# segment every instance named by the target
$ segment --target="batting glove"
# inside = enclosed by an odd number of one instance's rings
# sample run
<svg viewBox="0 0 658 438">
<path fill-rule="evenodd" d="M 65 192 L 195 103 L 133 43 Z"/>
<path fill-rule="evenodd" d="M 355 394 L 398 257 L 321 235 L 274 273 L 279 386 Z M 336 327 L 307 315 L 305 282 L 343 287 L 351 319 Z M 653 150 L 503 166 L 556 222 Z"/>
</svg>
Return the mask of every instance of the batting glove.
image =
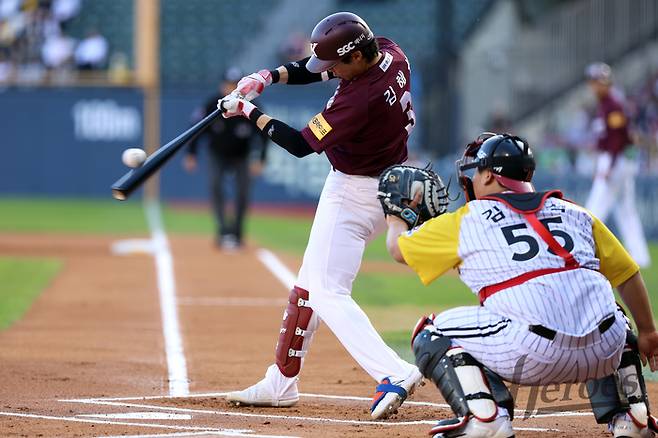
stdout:
<svg viewBox="0 0 658 438">
<path fill-rule="evenodd" d="M 237 84 L 236 91 L 250 101 L 258 97 L 263 91 L 265 87 L 272 84 L 272 76 L 269 70 L 261 70 L 256 73 L 253 73 L 241 79 Z"/>
<path fill-rule="evenodd" d="M 249 119 L 250 113 L 257 107 L 243 97 L 234 92 L 219 100 L 217 106 L 222 112 L 223 118 L 229 118 L 237 116 L 243 116 Z"/>
</svg>

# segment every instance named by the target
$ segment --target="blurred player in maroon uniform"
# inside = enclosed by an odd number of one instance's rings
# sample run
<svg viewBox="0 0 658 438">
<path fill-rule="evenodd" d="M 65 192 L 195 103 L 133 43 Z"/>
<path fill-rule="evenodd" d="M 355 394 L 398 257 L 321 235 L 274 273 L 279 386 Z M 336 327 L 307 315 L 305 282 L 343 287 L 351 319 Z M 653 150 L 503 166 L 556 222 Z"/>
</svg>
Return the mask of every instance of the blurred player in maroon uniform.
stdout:
<svg viewBox="0 0 658 438">
<path fill-rule="evenodd" d="M 406 56 L 394 42 L 385 38 L 376 38 L 362 19 L 354 14 L 342 12 L 328 16 L 317 24 L 310 38 L 313 56 L 297 62 L 292 62 L 271 71 L 263 70 L 243 78 L 238 85 L 236 92 L 219 101 L 219 106 L 226 110 L 225 117 L 241 116 L 248 118 L 276 143 L 298 157 L 324 152 L 332 165 L 321 195 L 303 261 L 284 316 L 276 351 L 276 364 L 269 367 L 263 380 L 245 390 L 228 394 L 227 398 L 231 403 L 261 406 L 292 406 L 298 401 L 297 377 L 302 361 L 320 321 L 324 322 L 363 369 L 379 383 L 370 412 L 374 418 L 387 418 L 423 380 L 417 368 L 403 360 L 385 344 L 364 313 L 351 296 L 352 283 L 358 271 L 366 244 L 386 229 L 386 222 L 377 198 L 378 176 L 388 166 L 404 162 L 407 157 L 407 138 L 415 123 L 410 92 L 410 68 Z M 263 113 L 250 102 L 272 83 L 305 84 L 339 77 L 340 82 L 323 111 L 312 118 L 304 129 L 299 131 Z"/>
<path fill-rule="evenodd" d="M 598 153 L 594 181 L 586 206 L 594 215 L 605 222 L 611 210 L 625 246 L 631 255 L 642 268 L 650 265 L 650 258 L 648 248 L 635 202 L 635 176 L 637 172 L 637 163 L 633 156 L 634 152 L 628 126 L 628 120 L 623 107 L 622 97 L 617 95 L 612 88 L 612 76 L 610 66 L 600 62 L 589 65 L 586 70 L 586 77 L 592 90 L 598 101 L 597 117 L 594 121 L 593 128 L 598 137 L 597 147 Z"/>
</svg>

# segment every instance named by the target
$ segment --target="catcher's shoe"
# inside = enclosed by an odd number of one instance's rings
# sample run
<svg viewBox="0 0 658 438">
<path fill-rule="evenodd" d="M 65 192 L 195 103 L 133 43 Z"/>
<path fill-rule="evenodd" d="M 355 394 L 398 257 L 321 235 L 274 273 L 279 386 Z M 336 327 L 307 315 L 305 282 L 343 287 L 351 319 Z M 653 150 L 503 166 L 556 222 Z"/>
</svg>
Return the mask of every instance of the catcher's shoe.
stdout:
<svg viewBox="0 0 658 438">
<path fill-rule="evenodd" d="M 424 384 L 422 375 L 415 367 L 413 373 L 407 379 L 393 383 L 388 377 L 383 379 L 381 383 L 376 388 L 376 392 L 373 398 L 373 402 L 371 408 L 371 416 L 375 419 L 384 419 L 397 412 L 398 409 L 407 398 L 412 395 L 417 387 Z"/>
<path fill-rule="evenodd" d="M 296 388 L 293 394 L 285 397 L 278 397 L 274 395 L 268 382 L 265 379 L 241 391 L 230 392 L 226 396 L 226 400 L 231 404 L 237 406 L 279 407 L 289 407 L 294 405 L 298 402 L 299 398 Z"/>
<path fill-rule="evenodd" d="M 449 419 L 440 421 L 430 430 L 429 434 L 436 438 L 452 438 L 456 437 L 477 438 L 514 438 L 514 433 L 511 421 L 508 416 L 500 416 L 489 422 L 483 422 L 472 416 Z"/>
<path fill-rule="evenodd" d="M 651 438 L 655 437 L 654 432 L 650 430 L 647 426 L 641 427 L 638 425 L 628 413 L 622 413 L 616 415 L 610 422 L 608 425 L 609 431 L 617 438 Z"/>
</svg>

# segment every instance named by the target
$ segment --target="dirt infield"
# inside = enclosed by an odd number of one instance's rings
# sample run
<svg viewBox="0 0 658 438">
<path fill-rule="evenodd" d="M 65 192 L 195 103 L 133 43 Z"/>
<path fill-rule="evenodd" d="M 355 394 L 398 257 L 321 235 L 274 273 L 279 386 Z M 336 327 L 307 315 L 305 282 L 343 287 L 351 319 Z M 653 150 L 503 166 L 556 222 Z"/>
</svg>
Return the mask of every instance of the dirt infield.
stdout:
<svg viewBox="0 0 658 438">
<path fill-rule="evenodd" d="M 287 289 L 259 260 L 256 247 L 230 254 L 215 250 L 204 237 L 178 237 L 171 240 L 180 320 L 190 395 L 171 396 L 158 290 L 162 286 L 156 276 L 153 257 L 147 254 L 111 255 L 110 248 L 115 239 L 58 235 L 0 235 L 0 256 L 54 256 L 64 260 L 64 269 L 32 307 L 24 319 L 0 335 L 0 367 L 4 381 L 0 387 L 0 436 L 269 436 L 336 437 L 423 436 L 435 420 L 449 414 L 433 385 L 427 384 L 393 419 L 383 422 L 370 421 L 368 406 L 375 383 L 360 369 L 326 328 L 320 329 L 302 374 L 300 403 L 291 409 L 233 408 L 221 398 L 223 392 L 242 388 L 260 379 L 272 358 Z M 527 388 L 520 391 L 516 400 L 518 408 L 564 406 L 524 420 L 522 411 L 515 420 L 518 436 L 592 437 L 604 435 L 604 428 L 596 425 L 588 411 L 577 412 L 580 386 L 563 387 L 534 392 Z M 294 272 L 299 261 L 285 256 L 284 263 Z M 652 400 L 656 400 L 657 386 L 650 385 Z"/>
</svg>

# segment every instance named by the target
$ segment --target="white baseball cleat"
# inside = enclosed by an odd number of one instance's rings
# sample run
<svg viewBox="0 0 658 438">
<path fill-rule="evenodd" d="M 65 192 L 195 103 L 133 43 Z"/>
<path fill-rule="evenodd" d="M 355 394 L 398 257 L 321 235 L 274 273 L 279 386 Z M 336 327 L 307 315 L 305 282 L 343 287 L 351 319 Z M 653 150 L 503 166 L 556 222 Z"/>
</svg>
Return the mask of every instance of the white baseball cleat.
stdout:
<svg viewBox="0 0 658 438">
<path fill-rule="evenodd" d="M 654 432 L 650 430 L 647 426 L 641 427 L 636 424 L 628 413 L 622 413 L 616 415 L 610 422 L 608 426 L 609 431 L 617 438 L 651 438 L 655 437 Z"/>
<path fill-rule="evenodd" d="M 424 384 L 422 374 L 415 368 L 410 377 L 404 380 L 391 383 L 390 378 L 384 378 L 380 384 L 376 388 L 376 392 L 373 398 L 373 402 L 371 408 L 371 416 L 375 419 L 384 419 L 397 412 L 398 409 L 407 398 L 412 395 L 417 387 Z"/>
<path fill-rule="evenodd" d="M 278 397 L 274 396 L 268 383 L 265 379 L 241 391 L 230 392 L 226 396 L 226 400 L 231 404 L 237 406 L 277 407 L 289 407 L 294 405 L 298 402 L 299 398 L 296 387 L 292 396 L 282 397 Z"/>
<path fill-rule="evenodd" d="M 483 422 L 472 416 L 439 421 L 435 427 L 430 430 L 429 434 L 434 434 L 432 438 L 451 438 L 455 437 L 476 438 L 514 438 L 514 433 L 511 421 L 509 417 L 505 415 L 488 422 Z"/>
</svg>

